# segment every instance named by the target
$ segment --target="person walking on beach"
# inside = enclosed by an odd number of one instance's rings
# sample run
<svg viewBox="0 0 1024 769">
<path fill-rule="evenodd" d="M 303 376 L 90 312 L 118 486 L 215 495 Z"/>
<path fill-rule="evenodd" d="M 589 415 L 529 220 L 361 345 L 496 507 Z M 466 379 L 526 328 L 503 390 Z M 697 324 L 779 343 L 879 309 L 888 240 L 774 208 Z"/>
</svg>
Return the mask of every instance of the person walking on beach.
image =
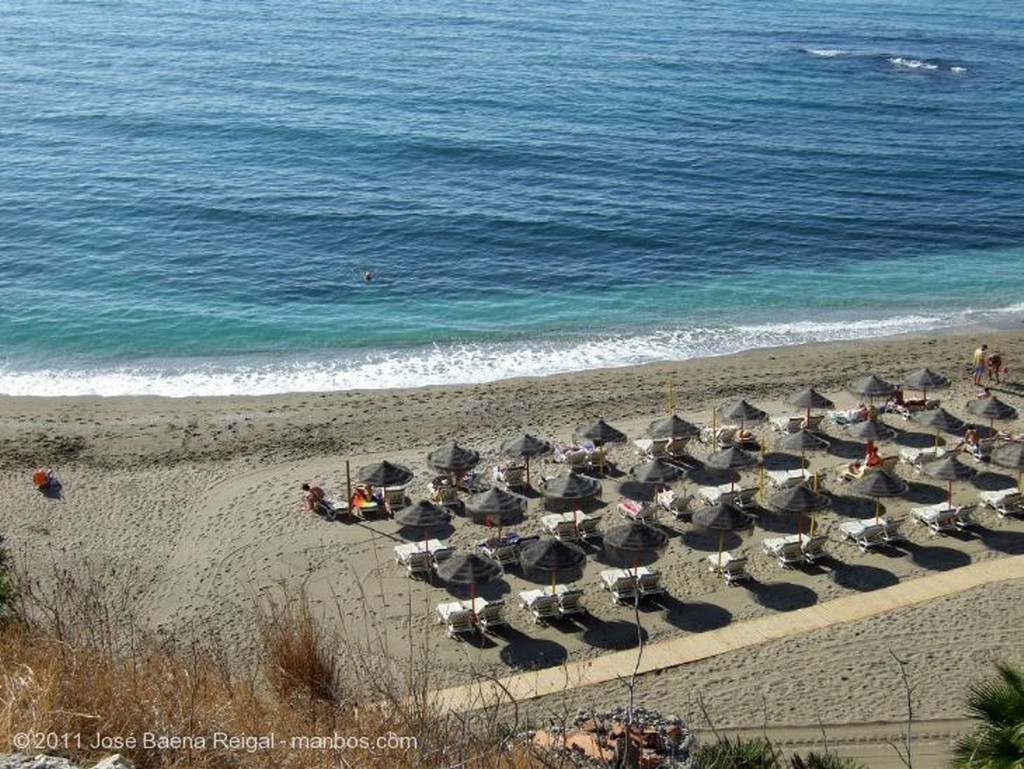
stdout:
<svg viewBox="0 0 1024 769">
<path fill-rule="evenodd" d="M 986 362 L 987 344 L 982 344 L 974 351 L 973 360 L 973 385 L 981 386 L 982 377 L 985 371 Z"/>
</svg>

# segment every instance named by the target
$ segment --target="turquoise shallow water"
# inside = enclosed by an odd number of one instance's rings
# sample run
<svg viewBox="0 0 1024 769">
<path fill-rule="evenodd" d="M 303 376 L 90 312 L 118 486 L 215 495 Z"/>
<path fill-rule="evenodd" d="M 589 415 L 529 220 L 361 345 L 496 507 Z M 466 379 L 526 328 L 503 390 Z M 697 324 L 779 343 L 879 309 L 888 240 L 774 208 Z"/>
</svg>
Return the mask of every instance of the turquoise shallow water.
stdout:
<svg viewBox="0 0 1024 769">
<path fill-rule="evenodd" d="M 218 394 L 402 386 L 488 379 L 724 353 L 751 347 L 988 323 L 1014 325 L 1023 317 L 1024 218 L 1018 209 L 1024 193 L 1024 10 L 1007 3 L 853 2 L 838 8 L 773 0 L 740 9 L 729 3 L 603 3 L 508 5 L 459 3 L 181 2 L 167 6 L 113 1 L 89 5 L 42 0 L 10 4 L 0 53 L 6 73 L 0 92 L 8 113 L 0 129 L 0 394 Z"/>
</svg>

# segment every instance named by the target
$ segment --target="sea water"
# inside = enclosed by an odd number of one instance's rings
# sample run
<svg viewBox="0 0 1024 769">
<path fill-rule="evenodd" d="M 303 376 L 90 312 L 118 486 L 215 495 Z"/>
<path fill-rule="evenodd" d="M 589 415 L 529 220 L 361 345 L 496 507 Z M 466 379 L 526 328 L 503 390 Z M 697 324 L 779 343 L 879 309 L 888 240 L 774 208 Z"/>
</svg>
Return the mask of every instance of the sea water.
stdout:
<svg viewBox="0 0 1024 769">
<path fill-rule="evenodd" d="M 1024 319 L 1024 5 L 1002 2 L 856 0 L 840 4 L 768 0 L 757 2 L 534 3 L 280 0 L 164 3 L 33 0 L 6 4 L 0 42 L 4 77 L 0 82 L 0 394 L 250 394 L 467 382 L 714 355 L 750 348 L 987 324 L 1011 326 Z"/>
</svg>

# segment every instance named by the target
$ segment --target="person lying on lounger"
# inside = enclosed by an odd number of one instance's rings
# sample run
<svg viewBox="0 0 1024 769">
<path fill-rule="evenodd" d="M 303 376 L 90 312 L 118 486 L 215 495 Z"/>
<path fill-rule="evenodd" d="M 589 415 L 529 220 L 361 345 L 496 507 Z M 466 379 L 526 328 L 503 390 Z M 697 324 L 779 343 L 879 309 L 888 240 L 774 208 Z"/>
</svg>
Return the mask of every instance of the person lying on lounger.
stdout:
<svg viewBox="0 0 1024 769">
<path fill-rule="evenodd" d="M 877 447 L 874 442 L 869 440 L 866 449 L 866 453 L 863 462 L 856 461 L 848 465 L 848 470 L 852 475 L 861 476 L 867 468 L 880 467 L 883 463 L 883 459 L 879 453 Z"/>
<path fill-rule="evenodd" d="M 304 493 L 305 510 L 315 512 L 319 510 L 322 506 L 326 496 L 324 489 L 319 486 L 315 486 L 305 483 L 301 488 Z"/>
</svg>

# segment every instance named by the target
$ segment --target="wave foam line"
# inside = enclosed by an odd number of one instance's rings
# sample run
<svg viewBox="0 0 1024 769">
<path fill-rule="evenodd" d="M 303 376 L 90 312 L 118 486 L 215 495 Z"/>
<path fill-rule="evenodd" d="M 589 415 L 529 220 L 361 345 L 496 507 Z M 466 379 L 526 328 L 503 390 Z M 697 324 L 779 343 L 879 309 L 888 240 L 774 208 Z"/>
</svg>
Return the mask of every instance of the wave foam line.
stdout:
<svg viewBox="0 0 1024 769">
<path fill-rule="evenodd" d="M 344 350 L 317 358 L 268 359 L 210 359 L 168 360 L 84 370 L 53 369 L 21 371 L 0 367 L 0 393 L 13 396 L 149 395 L 175 397 L 247 395 L 420 387 L 431 385 L 465 384 L 723 355 L 751 349 L 884 336 L 954 327 L 974 322 L 966 312 L 959 316 L 914 315 L 872 320 L 826 323 L 806 321 L 795 323 L 670 329 L 641 333 L 607 334 L 581 338 L 492 343 L 461 343 L 371 352 Z"/>
</svg>

